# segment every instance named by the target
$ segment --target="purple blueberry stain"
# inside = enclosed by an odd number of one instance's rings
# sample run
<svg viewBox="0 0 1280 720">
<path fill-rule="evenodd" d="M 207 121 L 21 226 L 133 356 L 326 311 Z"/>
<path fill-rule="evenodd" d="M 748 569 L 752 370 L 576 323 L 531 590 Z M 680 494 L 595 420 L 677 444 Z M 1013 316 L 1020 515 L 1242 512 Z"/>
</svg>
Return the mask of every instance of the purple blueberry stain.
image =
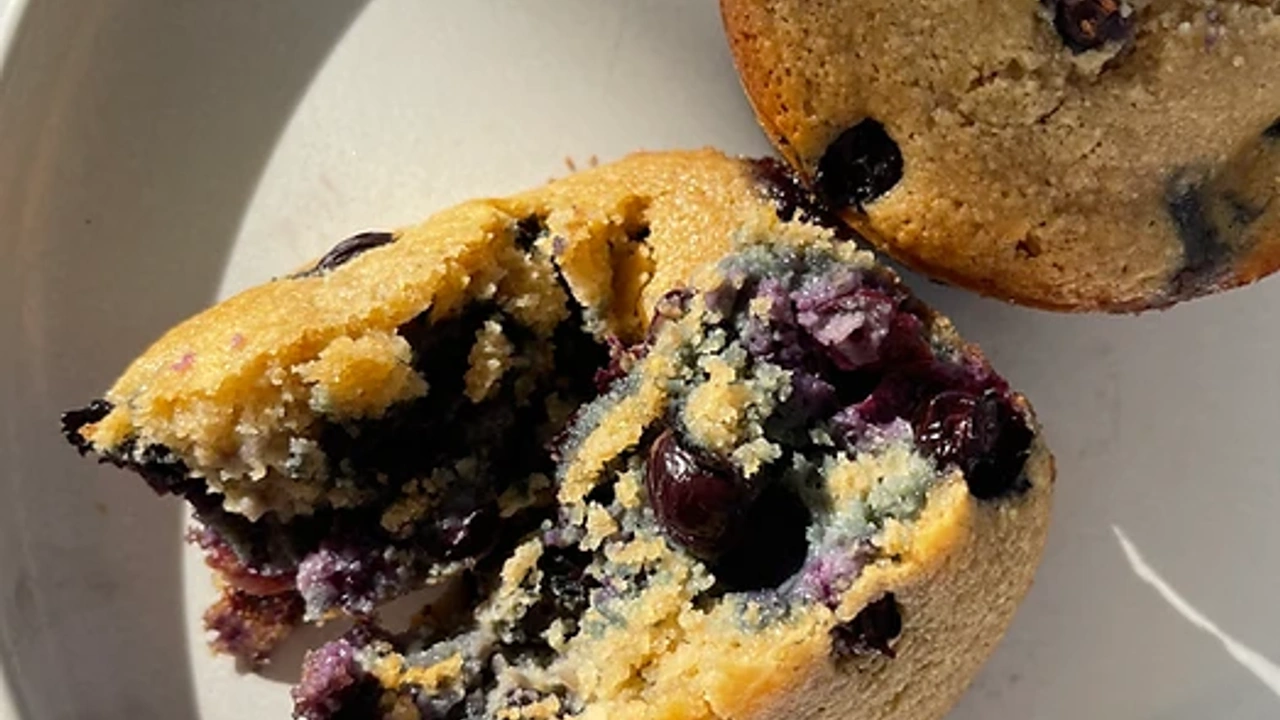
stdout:
<svg viewBox="0 0 1280 720">
<path fill-rule="evenodd" d="M 489 502 L 471 508 L 461 512 L 447 515 L 439 521 L 436 528 L 442 548 L 441 557 L 446 560 L 456 560 L 485 555 L 491 550 L 498 537 L 499 512 L 496 502 Z"/>
<path fill-rule="evenodd" d="M 402 592 L 415 569 L 390 548 L 360 548 L 352 546 L 340 547 L 325 546 L 311 553 L 299 564 L 296 581 L 298 591 L 306 603 L 306 616 L 310 619 L 322 618 L 330 608 L 339 607 L 353 615 L 370 615 L 379 604 Z"/>
<path fill-rule="evenodd" d="M 572 548 L 546 547 L 536 564 L 542 576 L 538 600 L 524 612 L 517 629 L 521 645 L 536 652 L 548 650 L 541 636 L 557 619 L 573 626 L 590 605 L 592 592 L 602 584 L 587 571 L 592 559 L 591 554 Z"/>
<path fill-rule="evenodd" d="M 838 546 L 825 549 L 805 565 L 795 590 L 802 599 L 822 604 L 834 610 L 843 594 L 853 583 L 874 554 L 874 547 L 866 540 L 857 542 L 853 548 Z"/>
<path fill-rule="evenodd" d="M 356 647 L 344 637 L 308 652 L 304 658 L 301 680 L 291 691 L 294 706 L 293 717 L 299 720 L 335 720 L 339 718 L 378 717 L 378 701 L 381 694 L 377 680 L 361 668 L 356 656 Z"/>
<path fill-rule="evenodd" d="M 880 349 L 889 332 L 889 322 L 895 310 L 892 300 L 882 293 L 869 289 L 861 289 L 810 305 L 798 303 L 797 322 L 825 351 L 839 369 L 847 371 L 855 370 L 874 364 L 880 360 Z"/>
</svg>

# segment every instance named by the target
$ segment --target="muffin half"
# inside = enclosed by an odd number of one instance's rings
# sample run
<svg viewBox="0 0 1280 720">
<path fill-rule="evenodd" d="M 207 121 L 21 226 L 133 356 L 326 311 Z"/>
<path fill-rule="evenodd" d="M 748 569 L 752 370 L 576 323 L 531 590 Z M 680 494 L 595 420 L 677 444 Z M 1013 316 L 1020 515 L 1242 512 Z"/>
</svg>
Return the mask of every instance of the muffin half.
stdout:
<svg viewBox="0 0 1280 720">
<path fill-rule="evenodd" d="M 469 202 L 402 232 L 357 235 L 303 271 L 238 295 L 172 330 L 129 368 L 104 399 L 64 417 L 66 435 L 80 449 L 138 473 L 158 491 L 180 495 L 191 504 L 200 527 L 194 532 L 224 590 L 206 619 L 219 649 L 259 660 L 297 622 L 348 614 L 363 618 L 357 630 L 311 655 L 296 695 L 298 717 L 692 717 L 938 717 L 953 701 L 1003 631 L 1033 574 L 1045 533 L 1053 466 L 1026 401 L 865 251 L 827 227 L 827 215 L 775 165 L 702 152 L 638 155 L 510 199 Z M 377 629 L 376 609 L 390 598 L 434 582 L 449 589 L 406 634 Z"/>
</svg>

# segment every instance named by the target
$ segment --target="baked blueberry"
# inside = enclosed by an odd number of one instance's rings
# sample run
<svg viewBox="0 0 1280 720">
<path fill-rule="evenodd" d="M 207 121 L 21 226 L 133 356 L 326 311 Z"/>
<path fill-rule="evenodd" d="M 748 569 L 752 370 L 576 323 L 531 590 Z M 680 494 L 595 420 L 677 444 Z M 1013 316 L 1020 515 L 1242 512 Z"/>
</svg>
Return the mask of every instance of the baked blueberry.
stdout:
<svg viewBox="0 0 1280 720">
<path fill-rule="evenodd" d="M 899 148 L 880 121 L 868 118 L 861 121 L 841 133 L 826 149 L 814 175 L 814 182 L 824 197 L 836 206 L 852 206 L 860 209 L 891 190 L 902 178 L 904 160 Z"/>
</svg>

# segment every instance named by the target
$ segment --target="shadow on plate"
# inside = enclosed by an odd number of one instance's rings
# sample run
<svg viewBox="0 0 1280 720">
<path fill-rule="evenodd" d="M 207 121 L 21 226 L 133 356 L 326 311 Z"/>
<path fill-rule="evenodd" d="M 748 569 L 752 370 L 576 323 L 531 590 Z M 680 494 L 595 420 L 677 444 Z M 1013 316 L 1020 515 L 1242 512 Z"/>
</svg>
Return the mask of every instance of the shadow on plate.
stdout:
<svg viewBox="0 0 1280 720">
<path fill-rule="evenodd" d="M 1272 610 L 1280 591 L 1280 577 L 1269 571 L 1280 536 L 1273 514 L 1280 505 L 1275 429 L 1280 423 L 1280 379 L 1272 361 L 1280 351 L 1273 310 L 1280 305 L 1280 279 L 1158 312 L 1134 317 L 1072 316 L 1016 308 L 909 277 L 924 298 L 951 316 L 963 335 L 983 346 L 995 365 L 1032 399 L 1059 464 L 1054 519 L 1043 567 L 1008 636 L 954 715 L 955 720 L 1000 717 L 1070 718 L 1271 718 L 1280 713 L 1280 629 Z M 1127 558 L 1119 533 L 1130 539 L 1153 571 L 1195 612 L 1256 655 L 1252 670 L 1152 585 Z M 1234 701 L 1205 716 L 1226 695 Z"/>
<path fill-rule="evenodd" d="M 180 544 L 182 516 L 175 500 L 156 501 L 137 479 L 78 459 L 57 434 L 58 413 L 96 397 L 126 363 L 167 327 L 211 302 L 246 205 L 278 139 L 315 73 L 368 0 L 281 0 L 243 4 L 198 0 L 116 0 L 90 4 L 32 0 L 19 28 L 0 86 L 0 209 L 3 303 L 9 347 L 0 353 L 0 373 L 4 375 L 2 465 L 6 481 L 0 485 L 0 648 L 7 680 L 23 718 L 185 718 L 197 715 L 189 652 L 184 614 Z"/>
</svg>

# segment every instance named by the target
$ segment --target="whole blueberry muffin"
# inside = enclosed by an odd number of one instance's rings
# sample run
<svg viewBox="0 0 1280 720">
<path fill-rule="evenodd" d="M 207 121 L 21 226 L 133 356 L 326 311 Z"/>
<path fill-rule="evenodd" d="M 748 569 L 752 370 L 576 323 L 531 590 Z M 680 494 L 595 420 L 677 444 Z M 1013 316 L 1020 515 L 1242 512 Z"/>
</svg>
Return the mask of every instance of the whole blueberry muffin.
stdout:
<svg viewBox="0 0 1280 720">
<path fill-rule="evenodd" d="M 824 212 L 779 165 L 703 152 L 636 155 L 511 198 L 468 202 L 403 231 L 357 235 L 294 274 L 240 294 L 173 329 L 136 361 L 103 399 L 64 416 L 70 442 L 191 503 L 198 524 L 189 537 L 203 548 L 224 593 L 205 618 L 218 650 L 261 660 L 295 623 L 351 615 L 357 629 L 309 654 L 295 697 L 298 718 L 937 718 L 950 706 L 999 638 L 1031 580 L 1046 532 L 1054 468 L 1029 406 L 945 320 L 921 304 Z M 436 594 L 410 630 L 380 629 L 377 609 L 387 600 L 429 585 Z"/>
<path fill-rule="evenodd" d="M 764 128 L 780 152 L 853 226 L 894 257 L 941 280 L 1015 302 L 1052 309 L 1130 311 L 1163 306 L 1253 281 L 1280 267 L 1280 7 L 1270 0 L 1050 0 L 910 2 L 879 0 L 721 0 L 725 25 L 744 87 Z"/>
</svg>

